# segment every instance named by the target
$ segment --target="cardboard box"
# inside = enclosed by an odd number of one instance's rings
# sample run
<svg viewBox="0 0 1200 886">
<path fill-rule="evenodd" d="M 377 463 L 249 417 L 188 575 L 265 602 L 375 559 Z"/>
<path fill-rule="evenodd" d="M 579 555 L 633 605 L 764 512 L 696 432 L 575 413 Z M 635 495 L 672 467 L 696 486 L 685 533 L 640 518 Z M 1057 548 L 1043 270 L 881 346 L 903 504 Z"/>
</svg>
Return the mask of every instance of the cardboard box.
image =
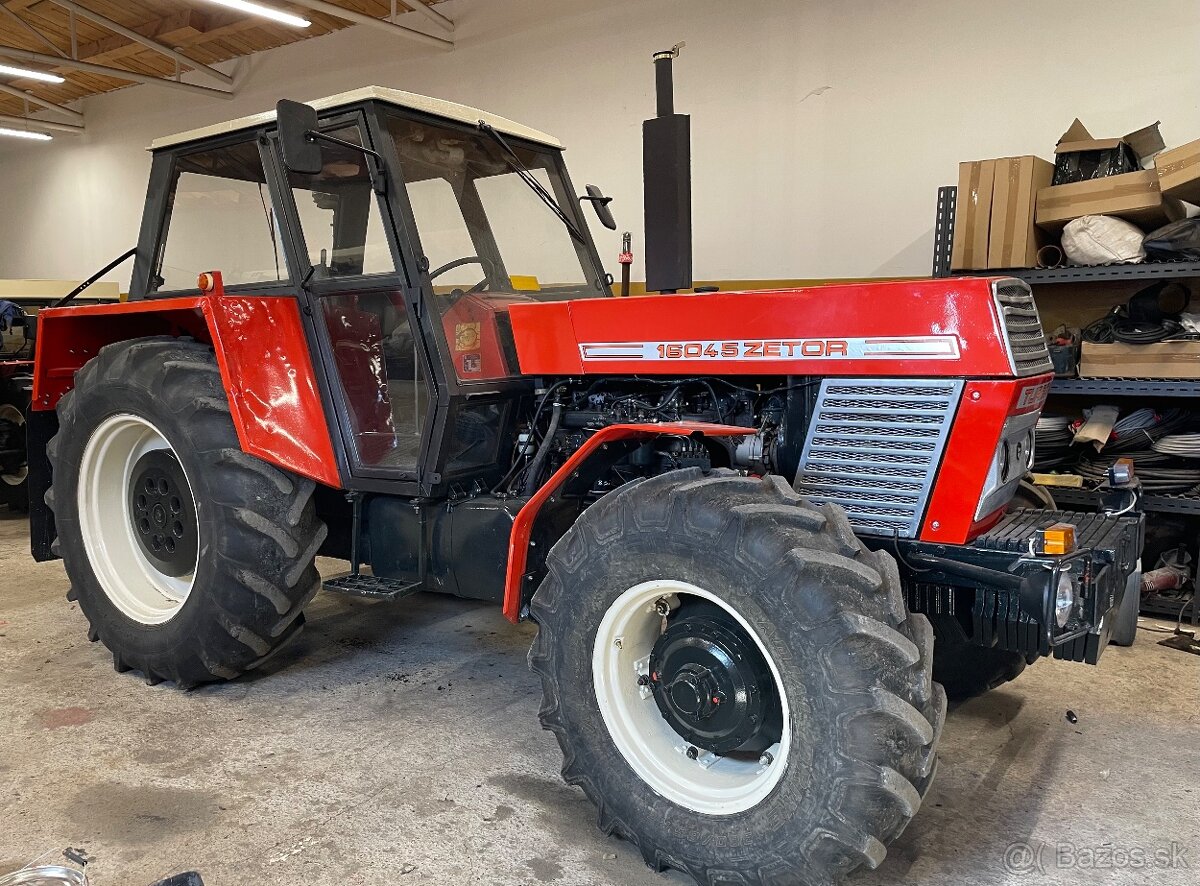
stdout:
<svg viewBox="0 0 1200 886">
<path fill-rule="evenodd" d="M 1200 204 L 1200 138 L 1179 147 L 1164 151 L 1155 158 L 1155 168 L 1159 178 L 1160 189 L 1165 196 Z"/>
<path fill-rule="evenodd" d="M 1056 161 L 1053 185 L 1059 185 L 1137 171 L 1142 165 L 1165 147 L 1157 122 L 1117 138 L 1095 139 L 1077 117 L 1060 139 L 1055 149 Z"/>
<path fill-rule="evenodd" d="M 951 268 L 955 270 L 984 269 L 988 267 L 989 239 L 995 168 L 995 160 L 961 162 L 957 196 L 951 262 Z"/>
<path fill-rule="evenodd" d="M 1044 188 L 1038 191 L 1036 205 L 1036 221 L 1039 226 L 1056 231 L 1075 218 L 1087 215 L 1110 215 L 1126 219 L 1148 230 L 1184 217 L 1185 211 L 1181 202 L 1173 198 L 1164 198 L 1159 188 L 1158 175 L 1155 170 L 1146 170 L 1126 174 Z"/>
<path fill-rule="evenodd" d="M 1180 341 L 1145 345 L 1082 343 L 1079 377 L 1148 378 L 1200 378 L 1200 341 Z"/>
<path fill-rule="evenodd" d="M 1038 249 L 1050 238 L 1035 226 L 1035 209 L 1037 192 L 1050 185 L 1054 170 L 1053 164 L 1034 156 L 1022 156 L 995 160 L 995 167 L 987 268 L 1027 268 L 1036 266 Z"/>
</svg>

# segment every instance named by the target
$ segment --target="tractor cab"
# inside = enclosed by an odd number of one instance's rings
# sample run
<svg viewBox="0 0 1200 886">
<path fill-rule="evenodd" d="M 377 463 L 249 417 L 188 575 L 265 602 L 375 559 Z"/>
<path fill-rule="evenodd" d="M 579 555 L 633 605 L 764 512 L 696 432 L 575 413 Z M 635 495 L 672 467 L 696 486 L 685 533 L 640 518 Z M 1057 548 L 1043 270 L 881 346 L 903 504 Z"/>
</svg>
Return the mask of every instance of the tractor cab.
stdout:
<svg viewBox="0 0 1200 886">
<path fill-rule="evenodd" d="M 455 485 L 495 482 L 512 455 L 515 398 L 531 391 L 518 366 L 507 309 L 514 303 L 607 296 L 610 282 L 600 263 L 562 159 L 561 144 L 549 135 L 473 108 L 373 86 L 306 105 L 282 101 L 279 111 L 155 141 L 151 182 L 130 299 L 162 299 L 196 292 L 200 273 L 217 270 L 226 294 L 290 295 L 299 299 L 327 414 L 337 418 L 336 450 L 344 486 L 422 496 Z M 605 199 L 591 187 L 589 197 L 606 217 Z"/>
</svg>

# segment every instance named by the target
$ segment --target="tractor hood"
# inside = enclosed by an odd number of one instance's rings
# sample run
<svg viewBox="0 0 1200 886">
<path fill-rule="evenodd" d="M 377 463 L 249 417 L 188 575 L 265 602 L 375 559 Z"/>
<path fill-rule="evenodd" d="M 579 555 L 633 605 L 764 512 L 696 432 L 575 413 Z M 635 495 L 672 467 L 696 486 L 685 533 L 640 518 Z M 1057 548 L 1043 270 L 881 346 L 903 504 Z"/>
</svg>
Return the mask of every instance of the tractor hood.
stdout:
<svg viewBox="0 0 1200 886">
<path fill-rule="evenodd" d="M 510 314 L 520 369 L 526 375 L 636 374 L 641 375 L 776 375 L 1024 377 L 1052 371 L 1037 312 L 1028 285 L 1011 278 L 963 278 L 821 286 L 801 289 L 592 299 L 510 305 Z"/>
</svg>

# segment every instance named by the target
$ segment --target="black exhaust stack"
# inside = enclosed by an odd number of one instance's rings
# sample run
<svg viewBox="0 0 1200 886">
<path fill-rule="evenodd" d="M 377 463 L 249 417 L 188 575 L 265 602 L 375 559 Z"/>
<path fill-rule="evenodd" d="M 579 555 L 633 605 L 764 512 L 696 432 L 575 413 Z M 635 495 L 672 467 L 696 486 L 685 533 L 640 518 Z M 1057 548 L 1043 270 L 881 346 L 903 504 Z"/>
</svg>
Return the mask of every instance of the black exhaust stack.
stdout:
<svg viewBox="0 0 1200 886">
<path fill-rule="evenodd" d="M 654 53 L 657 99 L 657 117 L 643 122 L 643 156 L 646 282 L 646 290 L 671 293 L 692 287 L 692 236 L 690 138 L 690 116 L 674 113 L 672 63 L 684 44 L 680 43 L 671 49 Z"/>
</svg>

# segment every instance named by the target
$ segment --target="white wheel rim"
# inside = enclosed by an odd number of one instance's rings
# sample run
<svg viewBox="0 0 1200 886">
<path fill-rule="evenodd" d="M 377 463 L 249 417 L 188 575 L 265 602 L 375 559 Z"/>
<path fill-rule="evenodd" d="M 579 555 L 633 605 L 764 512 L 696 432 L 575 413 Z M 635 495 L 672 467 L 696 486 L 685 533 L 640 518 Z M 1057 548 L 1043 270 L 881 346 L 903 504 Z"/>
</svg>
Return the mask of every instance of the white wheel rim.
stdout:
<svg viewBox="0 0 1200 886">
<path fill-rule="evenodd" d="M 7 421 L 22 428 L 25 424 L 25 417 L 19 409 L 9 404 L 2 404 L 0 408 L 0 420 Z M 24 483 L 28 475 L 28 465 L 22 465 L 17 471 L 10 473 L 0 473 L 0 482 L 10 486 L 19 486 Z"/>
<path fill-rule="evenodd" d="M 744 812 L 765 800 L 777 786 L 785 771 L 791 746 L 790 708 L 779 670 L 768 649 L 741 614 L 715 595 L 691 583 L 656 579 L 625 590 L 609 607 L 597 631 L 592 660 L 594 685 L 599 708 L 613 742 L 637 775 L 659 795 L 680 806 L 706 815 L 729 815 Z M 655 609 L 655 601 L 670 596 L 694 596 L 718 605 L 736 620 L 761 651 L 770 669 L 782 707 L 783 725 L 781 740 L 767 752 L 771 762 L 702 753 L 696 760 L 687 757 L 688 743 L 663 717 L 652 695 L 637 684 L 639 675 L 645 674 L 645 662 L 661 631 L 662 617 Z"/>
<path fill-rule="evenodd" d="M 102 589 L 113 604 L 129 618 L 146 625 L 161 624 L 171 619 L 183 605 L 193 587 L 199 556 L 190 573 L 177 577 L 164 574 L 146 556 L 134 532 L 129 503 L 129 490 L 134 467 L 145 454 L 157 450 L 174 451 L 164 435 L 147 419 L 130 414 L 118 414 L 107 419 L 96 428 L 85 447 L 79 474 L 78 506 L 82 538 L 91 567 Z"/>
</svg>

